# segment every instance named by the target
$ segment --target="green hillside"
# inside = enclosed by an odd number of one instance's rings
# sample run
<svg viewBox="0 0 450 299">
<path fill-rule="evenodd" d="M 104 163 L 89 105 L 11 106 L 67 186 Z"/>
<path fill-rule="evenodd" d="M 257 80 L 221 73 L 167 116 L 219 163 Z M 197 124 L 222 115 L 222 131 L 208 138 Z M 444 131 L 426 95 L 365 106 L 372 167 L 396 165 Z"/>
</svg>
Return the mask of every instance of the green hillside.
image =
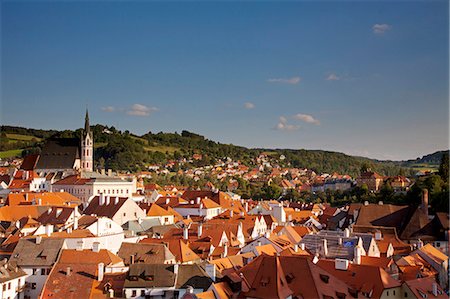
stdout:
<svg viewBox="0 0 450 299">
<path fill-rule="evenodd" d="M 203 136 L 187 131 L 179 133 L 149 133 L 139 136 L 133 134 L 127 131 L 123 132 L 111 127 L 96 124 L 92 128 L 95 138 L 95 160 L 98 167 L 104 167 L 116 170 L 134 171 L 146 169 L 147 165 L 164 163 L 170 160 L 177 160 L 181 158 L 189 158 L 196 153 L 203 154 L 203 159 L 186 166 L 198 167 L 213 164 L 219 159 L 228 157 L 234 160 L 238 160 L 245 165 L 252 166 L 255 158 L 262 153 L 267 155 L 277 163 L 284 167 L 308 168 L 320 173 L 324 172 L 331 173 L 335 172 L 357 176 L 362 168 L 369 168 L 384 175 L 411 174 L 413 162 L 407 161 L 401 162 L 379 161 L 361 157 L 350 156 L 342 153 L 318 150 L 268 149 L 250 149 L 230 144 L 223 144 L 207 139 Z M 18 156 L 39 151 L 46 139 L 52 136 L 63 137 L 80 137 L 81 129 L 74 131 L 68 130 L 62 131 L 29 129 L 19 127 L 1 126 L 2 147 L 0 149 L 0 157 Z M 420 160 L 421 163 L 434 162 L 437 158 Z M 279 160 L 280 155 L 284 155 L 287 159 Z"/>
</svg>

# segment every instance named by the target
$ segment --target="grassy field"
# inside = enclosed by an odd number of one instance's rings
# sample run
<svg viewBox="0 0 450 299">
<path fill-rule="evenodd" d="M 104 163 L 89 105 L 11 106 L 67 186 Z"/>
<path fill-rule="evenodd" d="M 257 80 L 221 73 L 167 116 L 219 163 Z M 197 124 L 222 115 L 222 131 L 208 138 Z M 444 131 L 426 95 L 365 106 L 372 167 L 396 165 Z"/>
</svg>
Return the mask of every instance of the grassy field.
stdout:
<svg viewBox="0 0 450 299">
<path fill-rule="evenodd" d="M 95 143 L 94 141 L 94 148 L 98 148 L 106 146 L 108 144 L 105 142 L 99 142 Z"/>
<path fill-rule="evenodd" d="M 159 151 L 157 152 L 165 153 L 167 152 L 173 154 L 174 152 L 179 150 L 180 149 L 176 147 L 166 146 L 146 146 L 143 148 L 147 151 L 151 151 L 154 152 Z"/>
<path fill-rule="evenodd" d="M 131 138 L 135 140 L 137 140 L 144 143 L 144 144 L 148 145 L 148 140 L 134 136 L 130 135 Z"/>
<path fill-rule="evenodd" d="M 37 137 L 28 135 L 14 134 L 7 133 L 6 136 L 8 139 L 18 141 L 32 141 L 30 140 L 35 139 L 36 141 L 40 141 L 41 139 Z"/>
<path fill-rule="evenodd" d="M 20 156 L 23 150 L 21 149 L 18 149 L 14 150 L 4 151 L 0 152 L 0 158 L 8 158 L 13 157 Z"/>
</svg>

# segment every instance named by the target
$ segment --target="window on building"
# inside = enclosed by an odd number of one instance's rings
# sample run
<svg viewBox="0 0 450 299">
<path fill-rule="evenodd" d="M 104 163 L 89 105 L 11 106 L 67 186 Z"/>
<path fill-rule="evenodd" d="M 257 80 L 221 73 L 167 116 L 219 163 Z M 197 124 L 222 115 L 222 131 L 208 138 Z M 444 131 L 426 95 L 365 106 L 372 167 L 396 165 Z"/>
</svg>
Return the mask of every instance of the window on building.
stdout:
<svg viewBox="0 0 450 299">
<path fill-rule="evenodd" d="M 123 216 L 126 217 L 126 213 L 123 213 Z"/>
<path fill-rule="evenodd" d="M 436 247 L 440 247 L 441 246 L 440 242 L 436 242 Z"/>
<path fill-rule="evenodd" d="M 31 283 L 31 289 L 36 289 L 36 283 Z"/>
<path fill-rule="evenodd" d="M 5 291 L 6 291 L 6 284 L 3 284 L 2 290 Z"/>
<path fill-rule="evenodd" d="M 141 290 L 141 295 L 139 296 L 144 297 L 145 295 L 145 290 Z"/>
<path fill-rule="evenodd" d="M 46 270 L 47 269 L 43 268 L 41 270 L 41 275 L 46 275 Z"/>
<path fill-rule="evenodd" d="M 8 290 L 12 289 L 11 288 L 11 282 L 9 282 L 8 285 Z"/>
<path fill-rule="evenodd" d="M 37 269 L 33 268 L 32 271 L 32 275 L 36 275 Z"/>
<path fill-rule="evenodd" d="M 46 275 L 49 275 L 51 271 L 51 268 L 47 268 L 46 271 Z"/>
<path fill-rule="evenodd" d="M 137 295 L 137 291 L 136 290 L 132 290 L 132 297 L 136 297 Z"/>
</svg>

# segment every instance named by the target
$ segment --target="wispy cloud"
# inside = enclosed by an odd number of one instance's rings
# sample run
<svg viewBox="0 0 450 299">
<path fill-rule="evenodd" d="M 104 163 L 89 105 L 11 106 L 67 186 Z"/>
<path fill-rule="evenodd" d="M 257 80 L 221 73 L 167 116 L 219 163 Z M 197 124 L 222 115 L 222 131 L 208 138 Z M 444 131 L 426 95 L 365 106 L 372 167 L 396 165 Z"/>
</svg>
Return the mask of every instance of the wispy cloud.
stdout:
<svg viewBox="0 0 450 299">
<path fill-rule="evenodd" d="M 102 107 L 101 110 L 105 112 L 114 112 L 116 110 L 115 107 L 111 106 L 105 106 L 107 107 Z"/>
<path fill-rule="evenodd" d="M 255 104 L 250 102 L 246 102 L 245 104 L 244 102 L 244 108 L 246 109 L 250 109 L 248 110 L 253 109 L 255 108 Z"/>
<path fill-rule="evenodd" d="M 154 107 L 148 107 L 142 104 L 134 104 L 127 110 L 127 114 L 129 115 L 136 116 L 149 116 L 151 112 L 158 111 L 158 108 Z"/>
<path fill-rule="evenodd" d="M 341 80 L 341 77 L 334 73 L 330 73 L 326 78 L 326 80 L 330 81 L 334 81 Z"/>
<path fill-rule="evenodd" d="M 318 125 L 320 125 L 320 121 L 319 120 L 315 118 L 311 115 L 299 113 L 293 116 L 294 119 L 308 123 Z"/>
<path fill-rule="evenodd" d="M 267 80 L 267 82 L 272 83 L 281 83 L 294 85 L 299 83 L 300 82 L 302 78 L 297 76 L 296 77 L 286 78 L 271 78 Z"/>
<path fill-rule="evenodd" d="M 383 35 L 384 33 L 392 28 L 392 26 L 388 24 L 374 24 L 372 27 L 373 33 L 379 35 Z"/>
<path fill-rule="evenodd" d="M 286 131 L 292 131 L 297 130 L 301 127 L 300 126 L 291 124 L 289 124 L 287 118 L 283 116 L 280 116 L 278 124 L 274 127 L 275 130 Z"/>
</svg>

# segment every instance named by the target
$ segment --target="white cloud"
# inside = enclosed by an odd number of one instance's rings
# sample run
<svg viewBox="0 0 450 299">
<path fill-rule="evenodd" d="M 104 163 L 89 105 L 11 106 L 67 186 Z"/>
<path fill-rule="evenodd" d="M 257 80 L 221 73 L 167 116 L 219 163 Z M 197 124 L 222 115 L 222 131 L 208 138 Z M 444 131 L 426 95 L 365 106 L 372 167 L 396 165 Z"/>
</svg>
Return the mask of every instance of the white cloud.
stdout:
<svg viewBox="0 0 450 299">
<path fill-rule="evenodd" d="M 105 106 L 107 107 L 102 107 L 101 110 L 105 112 L 114 112 L 116 110 L 115 107 L 111 106 Z"/>
<path fill-rule="evenodd" d="M 148 107 L 144 105 L 140 104 L 133 104 L 129 110 L 127 112 L 128 115 L 139 116 L 149 116 L 151 112 L 157 111 L 159 110 L 155 107 Z"/>
<path fill-rule="evenodd" d="M 332 81 L 336 81 L 341 79 L 342 78 L 337 75 L 338 74 L 332 73 L 331 73 L 327 76 L 326 80 Z"/>
<path fill-rule="evenodd" d="M 320 125 L 320 121 L 319 120 L 315 118 L 311 115 L 299 113 L 294 116 L 294 119 L 299 120 L 304 122 L 313 124 Z"/>
<path fill-rule="evenodd" d="M 245 104 L 244 102 L 244 108 L 247 109 L 253 109 L 255 108 L 255 104 L 250 102 L 246 102 Z"/>
<path fill-rule="evenodd" d="M 296 76 L 298 77 L 284 78 L 271 78 L 267 80 L 267 82 L 272 83 L 282 83 L 294 85 L 299 83 L 301 81 L 301 77 L 300 77 Z"/>
<path fill-rule="evenodd" d="M 275 130 L 292 131 L 297 130 L 301 127 L 297 125 L 288 124 L 288 121 L 286 117 L 282 116 L 280 116 L 278 124 L 274 127 Z"/>
<path fill-rule="evenodd" d="M 372 27 L 373 33 L 379 35 L 385 34 L 384 33 L 392 28 L 392 26 L 388 24 L 374 24 Z"/>
</svg>

